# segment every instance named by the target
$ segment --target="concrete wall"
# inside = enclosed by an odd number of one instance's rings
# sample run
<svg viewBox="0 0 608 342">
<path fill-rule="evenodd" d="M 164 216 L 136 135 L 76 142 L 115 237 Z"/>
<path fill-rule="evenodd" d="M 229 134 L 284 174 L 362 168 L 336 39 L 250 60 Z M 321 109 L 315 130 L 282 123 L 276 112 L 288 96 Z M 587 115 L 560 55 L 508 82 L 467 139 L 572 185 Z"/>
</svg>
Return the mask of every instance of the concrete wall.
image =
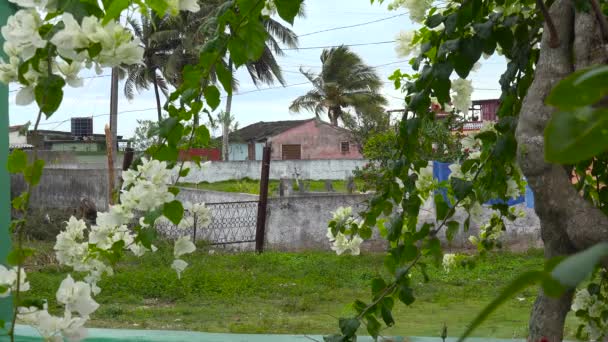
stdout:
<svg viewBox="0 0 608 342">
<path fill-rule="evenodd" d="M 336 209 L 345 206 L 352 206 L 357 213 L 366 207 L 370 195 L 358 194 L 317 195 L 298 196 L 269 199 L 266 238 L 268 248 L 279 250 L 292 250 L 315 249 L 328 250 L 330 246 L 325 235 L 327 231 L 327 223 Z M 35 188 L 31 201 L 32 208 L 77 208 L 82 197 L 86 197 L 93 201 L 99 210 L 107 210 L 107 171 L 98 169 L 61 169 L 45 168 L 39 187 Z M 518 207 L 526 212 L 526 217 L 507 224 L 507 231 L 503 239 L 506 245 L 516 249 L 525 249 L 540 245 L 540 224 L 538 218 L 532 209 L 525 208 L 525 204 Z M 257 200 L 257 195 L 230 193 L 192 189 L 181 189 L 179 196 L 181 200 L 210 203 Z M 445 239 L 443 230 L 439 236 L 447 247 L 462 248 L 472 248 L 467 238 L 478 233 L 479 225 L 487 222 L 491 215 L 489 208 L 480 222 L 472 222 L 469 232 L 460 231 L 450 244 Z M 11 174 L 11 194 L 13 198 L 21 193 L 26 188 L 22 178 Z M 428 202 L 420 213 L 419 222 L 434 223 L 434 210 L 432 202 Z M 378 236 L 364 243 L 363 248 L 367 250 L 383 250 L 386 245 Z M 466 218 L 464 213 L 458 211 L 454 218 L 462 224 Z M 250 248 L 252 244 L 238 248 Z"/>
<path fill-rule="evenodd" d="M 366 208 L 368 196 L 364 195 L 325 195 L 323 196 L 304 196 L 277 198 L 269 199 L 266 235 L 266 246 L 272 250 L 296 251 L 313 249 L 318 250 L 330 250 L 330 245 L 326 236 L 327 232 L 327 224 L 332 216 L 331 212 L 340 207 L 352 206 L 355 213 Z M 386 243 L 376 234 L 372 239 L 365 241 L 362 245 L 362 249 L 380 251 L 385 249 Z"/>
<path fill-rule="evenodd" d="M 282 160 L 282 151 L 281 146 L 284 144 L 301 144 L 301 159 L 361 159 L 363 158 L 356 144 L 352 143 L 353 139 L 351 135 L 348 131 L 317 120 L 311 120 L 311 121 L 283 132 L 271 138 L 272 146 L 272 153 L 271 158 L 274 160 Z M 341 150 L 341 142 L 350 142 L 349 152 L 344 154 Z"/>
<path fill-rule="evenodd" d="M 97 143 L 75 142 L 64 142 L 60 143 L 53 143 L 50 148 L 54 151 L 65 151 L 86 152 L 92 152 L 103 151 L 105 146 L 101 143 Z"/>
<path fill-rule="evenodd" d="M 189 201 L 193 203 L 202 203 L 200 202 L 209 203 L 233 202 L 244 201 L 254 201 L 258 199 L 258 195 L 237 193 L 221 192 L 218 191 L 202 190 L 181 187 L 178 195 L 178 199 L 185 201 Z"/>
<path fill-rule="evenodd" d="M 270 179 L 279 179 L 283 177 L 308 179 L 317 180 L 325 179 L 336 180 L 342 180 L 351 175 L 357 167 L 361 168 L 369 161 L 360 159 L 331 159 L 327 160 L 300 160 L 272 161 L 270 165 Z M 236 179 L 248 178 L 253 179 L 260 179 L 262 161 L 230 161 L 228 162 L 212 162 L 208 164 L 202 169 L 192 168 L 188 176 L 182 178 L 182 182 L 192 183 L 209 182 L 215 182 Z"/>
<path fill-rule="evenodd" d="M 30 203 L 33 208 L 78 208 L 81 199 L 86 197 L 94 202 L 98 210 L 106 210 L 108 198 L 108 177 L 107 170 L 99 169 L 66 169 L 44 168 L 40 184 L 34 188 Z M 18 175 L 11 175 L 11 198 L 18 196 L 26 189 L 26 185 L 22 177 Z M 117 181 L 121 170 L 116 169 Z"/>
</svg>

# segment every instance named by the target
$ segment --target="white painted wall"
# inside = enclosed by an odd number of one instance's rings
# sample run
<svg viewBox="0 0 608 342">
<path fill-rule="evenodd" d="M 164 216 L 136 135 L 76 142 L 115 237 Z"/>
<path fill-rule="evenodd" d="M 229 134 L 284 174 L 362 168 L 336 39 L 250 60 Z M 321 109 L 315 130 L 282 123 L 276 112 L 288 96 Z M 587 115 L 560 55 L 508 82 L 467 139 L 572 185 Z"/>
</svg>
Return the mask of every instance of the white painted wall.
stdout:
<svg viewBox="0 0 608 342">
<path fill-rule="evenodd" d="M 270 168 L 270 179 L 279 179 L 283 177 L 292 178 L 298 178 L 314 180 L 322 180 L 326 179 L 335 180 L 343 180 L 347 177 L 352 176 L 353 171 L 358 167 L 361 168 L 369 161 L 357 159 L 337 159 L 333 160 L 284 160 L 271 161 Z M 247 178 L 260 180 L 262 161 L 215 161 L 206 165 L 203 169 L 199 169 L 192 167 L 190 172 L 187 176 L 180 179 L 180 182 L 194 183 L 207 182 L 215 182 L 229 180 Z"/>
<path fill-rule="evenodd" d="M 12 131 L 14 132 L 9 132 L 9 145 L 18 144 L 27 144 L 27 138 L 25 135 L 21 135 L 20 136 L 19 131 Z"/>
</svg>

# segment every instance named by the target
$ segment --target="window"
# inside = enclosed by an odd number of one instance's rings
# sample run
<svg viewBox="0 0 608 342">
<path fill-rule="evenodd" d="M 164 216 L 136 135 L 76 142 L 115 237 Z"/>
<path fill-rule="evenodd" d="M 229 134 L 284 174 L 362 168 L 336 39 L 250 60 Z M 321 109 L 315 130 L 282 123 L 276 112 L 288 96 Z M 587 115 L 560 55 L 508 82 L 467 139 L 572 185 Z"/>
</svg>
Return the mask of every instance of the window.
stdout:
<svg viewBox="0 0 608 342">
<path fill-rule="evenodd" d="M 282 159 L 285 160 L 297 160 L 301 159 L 301 145 L 299 144 L 286 144 L 282 145 Z"/>
<path fill-rule="evenodd" d="M 341 152 L 344 153 L 349 153 L 350 149 L 350 144 L 347 140 L 346 142 L 341 142 Z"/>
</svg>

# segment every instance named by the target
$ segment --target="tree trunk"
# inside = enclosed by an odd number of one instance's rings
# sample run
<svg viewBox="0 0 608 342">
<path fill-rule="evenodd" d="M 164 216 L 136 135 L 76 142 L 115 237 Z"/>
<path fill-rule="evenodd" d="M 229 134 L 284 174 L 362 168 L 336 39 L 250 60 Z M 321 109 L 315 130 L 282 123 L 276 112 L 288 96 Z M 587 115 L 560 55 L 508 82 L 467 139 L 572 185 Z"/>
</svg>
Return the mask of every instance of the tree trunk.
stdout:
<svg viewBox="0 0 608 342">
<path fill-rule="evenodd" d="M 572 0 L 556 0 L 550 8 L 551 17 L 556 27 L 560 45 L 556 48 L 550 48 L 550 31 L 545 24 L 541 43 L 539 60 L 536 66 L 534 79 L 522 104 L 516 135 L 518 143 L 518 162 L 535 196 L 535 210 L 541 220 L 541 234 L 547 258 L 563 255 L 568 255 L 591 246 L 598 242 L 608 240 L 608 218 L 590 203 L 581 198 L 574 188 L 563 166 L 547 163 L 544 159 L 544 129 L 553 112 L 551 107 L 545 106 L 544 100 L 554 86 L 562 79 L 575 70 L 595 63 L 598 43 L 594 37 L 600 38 L 596 23 L 588 13 L 574 13 Z M 535 342 L 545 338 L 552 342 L 562 341 L 565 316 L 569 312 L 573 293 L 571 290 L 559 298 L 549 298 L 541 290 L 531 313 L 529 328 L 529 340 Z"/>
<path fill-rule="evenodd" d="M 153 70 L 153 83 L 155 94 L 157 110 L 158 124 L 159 122 L 159 125 L 162 120 L 161 107 L 159 89 L 157 80 L 156 76 L 156 70 Z"/>
<path fill-rule="evenodd" d="M 223 132 L 222 135 L 222 154 L 224 162 L 229 160 L 229 130 L 230 120 L 222 120 L 222 128 Z M 225 114 L 227 119 L 231 116 L 232 97 L 232 93 L 229 93 L 227 97 Z M 232 68 L 233 64 L 231 59 L 229 59 L 228 70 L 232 75 Z"/>
</svg>

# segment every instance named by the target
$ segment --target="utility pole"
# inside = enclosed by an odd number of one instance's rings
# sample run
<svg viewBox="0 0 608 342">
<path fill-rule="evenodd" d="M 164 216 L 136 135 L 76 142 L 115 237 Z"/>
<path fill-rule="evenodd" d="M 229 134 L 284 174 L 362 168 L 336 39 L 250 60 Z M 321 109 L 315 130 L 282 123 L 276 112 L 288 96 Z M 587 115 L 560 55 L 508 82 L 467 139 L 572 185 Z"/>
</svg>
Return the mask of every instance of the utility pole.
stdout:
<svg viewBox="0 0 608 342">
<path fill-rule="evenodd" d="M 111 83 L 110 106 L 110 125 L 112 146 L 112 151 L 110 151 L 115 158 L 116 161 L 117 153 L 117 148 L 118 144 L 117 137 L 117 129 L 118 95 L 118 91 L 119 77 L 118 68 L 116 67 L 112 69 L 111 78 Z M 114 168 L 114 163 L 112 163 L 112 168 Z"/>
<path fill-rule="evenodd" d="M 8 172 L 7 165 L 9 146 L 8 133 L 9 119 L 8 92 L 8 87 L 0 82 L 0 264 L 6 265 L 7 257 L 11 247 L 11 238 L 9 232 L 11 207 L 10 190 L 10 176 Z M 0 298 L 0 321 L 4 321 L 6 326 L 10 326 L 9 323 L 12 319 L 12 299 L 10 296 L 6 298 Z M 8 0 L 0 0 L 0 27 L 5 26 L 8 17 L 14 13 L 14 7 L 10 4 Z M 7 60 L 2 48 L 0 48 L 0 56 L 6 61 Z M 4 41 L 2 35 L 0 35 L 0 47 L 3 46 Z M 0 328 L 0 336 L 6 333 L 6 329 Z"/>
</svg>

